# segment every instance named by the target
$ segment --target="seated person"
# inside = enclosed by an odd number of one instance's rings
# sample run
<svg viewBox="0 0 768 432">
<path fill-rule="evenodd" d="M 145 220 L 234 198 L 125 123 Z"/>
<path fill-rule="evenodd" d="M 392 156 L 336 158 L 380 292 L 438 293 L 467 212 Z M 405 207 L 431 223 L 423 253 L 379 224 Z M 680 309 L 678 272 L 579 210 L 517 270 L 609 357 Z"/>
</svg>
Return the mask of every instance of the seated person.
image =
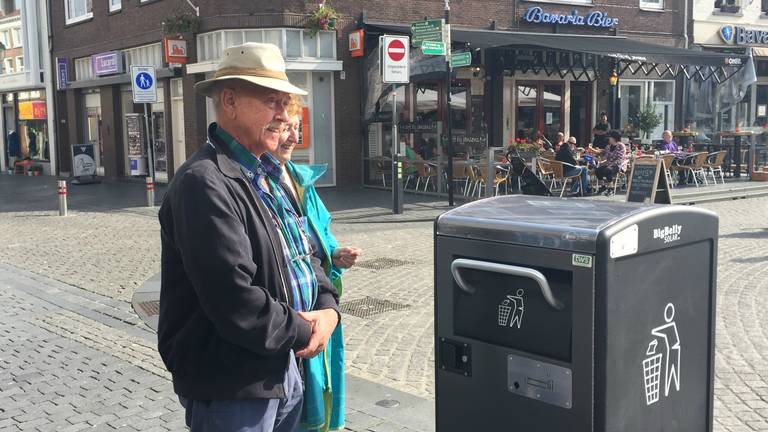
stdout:
<svg viewBox="0 0 768 432">
<path fill-rule="evenodd" d="M 621 141 L 621 135 L 619 131 L 612 130 L 607 133 L 608 141 L 608 146 L 605 150 L 605 160 L 601 165 L 596 168 L 595 173 L 601 184 L 597 193 L 604 193 L 608 196 L 612 195 L 614 191 L 609 185 L 613 183 L 615 176 L 620 172 L 626 171 L 628 163 L 626 147 Z"/>
<path fill-rule="evenodd" d="M 576 145 L 576 137 L 570 137 L 567 143 L 560 146 L 555 158 L 556 160 L 564 163 L 563 167 L 564 175 L 569 176 L 580 175 L 580 183 L 573 182 L 570 192 L 574 193 L 578 192 L 580 185 L 584 194 L 588 194 L 591 192 L 589 189 L 588 168 L 584 166 L 579 166 L 576 157 L 575 149 Z"/>
<path fill-rule="evenodd" d="M 678 147 L 675 141 L 673 140 L 671 131 L 665 130 L 662 135 L 662 143 L 658 147 L 658 151 L 666 153 L 674 153 L 678 152 Z"/>
<path fill-rule="evenodd" d="M 563 133 L 562 132 L 558 132 L 556 136 L 555 142 L 554 145 L 554 151 L 559 151 L 560 148 L 563 143 L 565 143 L 565 137 Z"/>
</svg>

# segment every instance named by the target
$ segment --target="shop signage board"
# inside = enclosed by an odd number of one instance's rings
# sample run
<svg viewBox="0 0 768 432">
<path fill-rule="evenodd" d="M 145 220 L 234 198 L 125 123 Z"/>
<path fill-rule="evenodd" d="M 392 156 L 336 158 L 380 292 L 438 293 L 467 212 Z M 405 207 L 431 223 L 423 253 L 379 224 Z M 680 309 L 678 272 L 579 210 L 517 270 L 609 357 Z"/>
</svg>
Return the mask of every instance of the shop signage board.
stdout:
<svg viewBox="0 0 768 432">
<path fill-rule="evenodd" d="M 383 74 L 383 83 L 408 83 L 410 78 L 409 63 L 409 37 L 405 36 L 394 36 L 386 35 L 381 37 L 382 56 Z"/>
<path fill-rule="evenodd" d="M 91 56 L 91 60 L 93 75 L 100 76 L 124 73 L 125 69 L 124 68 L 122 52 L 117 51 L 108 52 L 102 53 Z"/>
<path fill-rule="evenodd" d="M 350 52 L 351 57 L 362 57 L 364 54 L 364 32 L 362 29 L 358 29 L 351 32 L 348 37 L 348 48 Z"/>
<path fill-rule="evenodd" d="M 554 24 L 569 25 L 598 28 L 611 28 L 619 25 L 619 19 L 611 17 L 607 12 L 596 10 L 591 11 L 585 15 L 581 15 L 575 8 L 570 14 L 565 14 L 553 12 L 547 12 L 538 6 L 534 6 L 527 9 L 521 17 L 524 22 L 538 24 Z"/>
<path fill-rule="evenodd" d="M 443 41 L 443 35 L 444 19 L 435 19 L 433 20 L 418 21 L 411 24 L 411 30 L 412 42 L 414 47 L 420 47 L 424 41 Z"/>
<path fill-rule="evenodd" d="M 737 45 L 768 45 L 768 30 L 751 29 L 741 26 L 724 25 L 720 29 L 719 34 L 721 38 L 726 44 Z"/>
<path fill-rule="evenodd" d="M 451 67 L 454 68 L 466 67 L 471 65 L 472 61 L 472 56 L 470 52 L 453 52 L 451 56 Z"/>
<path fill-rule="evenodd" d="M 57 90 L 65 90 L 68 85 L 68 63 L 66 58 L 62 58 L 56 57 L 57 77 Z"/>
<path fill-rule="evenodd" d="M 94 155 L 94 148 L 93 144 L 76 144 L 72 146 L 73 168 L 73 176 L 77 178 L 90 176 L 92 177 L 96 175 L 96 165 Z"/>
<path fill-rule="evenodd" d="M 166 63 L 173 64 L 185 64 L 188 58 L 187 43 L 184 39 L 164 37 L 163 40 L 164 54 Z"/>
<path fill-rule="evenodd" d="M 134 103 L 153 103 L 157 102 L 156 82 L 155 69 L 153 66 L 131 66 L 131 76 L 133 100 Z"/>
<path fill-rule="evenodd" d="M 650 204 L 671 204 L 671 195 L 665 172 L 664 162 L 662 159 L 648 158 L 641 158 L 634 161 L 631 174 L 628 181 L 626 201 Z"/>
<path fill-rule="evenodd" d="M 441 41 L 437 42 L 431 41 L 424 41 L 421 46 L 423 54 L 428 55 L 445 55 L 446 51 L 445 43 Z"/>
<path fill-rule="evenodd" d="M 427 132 L 437 132 L 437 121 L 429 121 L 427 122 L 399 122 L 398 126 L 399 132 L 404 133 Z"/>
</svg>

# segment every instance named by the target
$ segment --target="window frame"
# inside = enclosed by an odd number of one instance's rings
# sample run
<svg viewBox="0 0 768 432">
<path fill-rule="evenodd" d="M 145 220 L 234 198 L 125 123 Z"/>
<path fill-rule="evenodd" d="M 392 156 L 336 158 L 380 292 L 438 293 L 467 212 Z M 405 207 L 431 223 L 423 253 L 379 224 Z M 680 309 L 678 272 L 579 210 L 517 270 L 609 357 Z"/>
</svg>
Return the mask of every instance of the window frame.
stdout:
<svg viewBox="0 0 768 432">
<path fill-rule="evenodd" d="M 16 56 L 14 59 L 14 68 L 16 72 L 23 72 L 25 69 L 23 58 L 23 56 Z"/>
<path fill-rule="evenodd" d="M 658 2 L 656 2 L 645 0 L 639 0 L 639 6 L 641 9 L 658 10 L 664 10 L 664 0 L 658 0 Z"/>
<path fill-rule="evenodd" d="M 122 0 L 107 0 L 108 2 L 108 9 L 110 13 L 120 11 L 122 8 Z M 118 4 L 113 4 L 115 2 Z"/>
<path fill-rule="evenodd" d="M 594 5 L 594 0 L 528 0 L 529 2 L 534 3 L 542 3 L 557 4 L 580 5 L 588 5 L 586 6 Z"/>
<path fill-rule="evenodd" d="M 69 5 L 70 1 L 83 1 L 87 5 L 89 0 L 64 0 L 65 5 L 65 24 L 70 25 L 82 22 L 93 18 L 92 2 L 91 5 L 91 10 L 82 15 L 76 17 L 72 17 Z"/>
</svg>

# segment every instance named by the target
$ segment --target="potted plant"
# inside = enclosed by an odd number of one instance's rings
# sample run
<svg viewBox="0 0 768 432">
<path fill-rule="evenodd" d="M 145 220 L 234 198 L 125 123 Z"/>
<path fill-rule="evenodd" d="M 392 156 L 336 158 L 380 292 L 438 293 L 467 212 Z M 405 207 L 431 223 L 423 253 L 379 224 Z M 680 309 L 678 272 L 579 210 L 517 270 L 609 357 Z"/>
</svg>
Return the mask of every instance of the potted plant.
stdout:
<svg viewBox="0 0 768 432">
<path fill-rule="evenodd" d="M 189 13 L 181 13 L 166 18 L 162 23 L 164 35 L 171 36 L 181 35 L 187 33 L 196 33 L 199 27 L 200 20 L 199 17 Z"/>
<path fill-rule="evenodd" d="M 308 21 L 307 25 L 310 35 L 314 37 L 319 31 L 332 31 L 336 29 L 338 18 L 337 12 L 331 7 L 325 3 L 325 0 L 322 1 L 312 13 Z"/>
<path fill-rule="evenodd" d="M 519 153 L 520 157 L 526 160 L 529 160 L 539 154 L 540 148 L 536 143 L 531 142 L 525 138 L 518 138 L 513 141 L 510 145 L 507 151 L 515 152 Z"/>
<path fill-rule="evenodd" d="M 648 134 L 661 124 L 663 119 L 661 115 L 657 114 L 652 104 L 648 103 L 637 113 L 637 123 L 638 127 L 642 133 L 643 143 L 648 144 Z"/>
</svg>

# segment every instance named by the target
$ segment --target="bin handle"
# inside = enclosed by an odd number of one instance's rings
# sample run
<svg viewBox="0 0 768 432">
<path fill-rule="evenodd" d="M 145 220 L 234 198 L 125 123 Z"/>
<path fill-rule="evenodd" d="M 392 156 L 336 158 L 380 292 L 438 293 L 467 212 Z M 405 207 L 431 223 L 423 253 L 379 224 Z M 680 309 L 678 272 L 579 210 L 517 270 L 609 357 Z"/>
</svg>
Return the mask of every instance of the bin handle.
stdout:
<svg viewBox="0 0 768 432">
<path fill-rule="evenodd" d="M 461 289 L 470 294 L 474 294 L 477 290 L 465 282 L 460 273 L 460 269 L 465 268 L 498 273 L 528 278 L 534 280 L 538 285 L 544 298 L 549 305 L 557 310 L 561 310 L 565 307 L 559 300 L 555 298 L 545 276 L 539 271 L 529 268 L 517 266 L 461 258 L 453 261 L 451 265 L 451 271 L 455 280 Z"/>
</svg>

